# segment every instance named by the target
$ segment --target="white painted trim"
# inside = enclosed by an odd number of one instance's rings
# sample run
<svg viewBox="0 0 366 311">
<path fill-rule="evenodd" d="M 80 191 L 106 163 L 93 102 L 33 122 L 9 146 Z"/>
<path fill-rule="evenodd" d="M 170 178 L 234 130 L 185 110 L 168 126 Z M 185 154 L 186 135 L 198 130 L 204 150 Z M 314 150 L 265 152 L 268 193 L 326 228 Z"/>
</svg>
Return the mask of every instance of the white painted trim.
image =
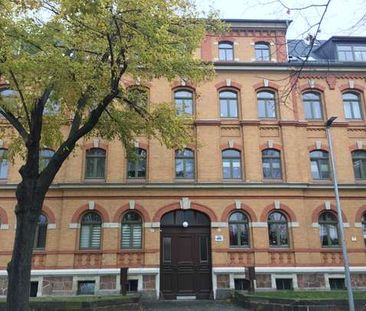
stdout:
<svg viewBox="0 0 366 311">
<path fill-rule="evenodd" d="M 57 228 L 56 224 L 48 224 L 47 227 L 48 230 L 53 230 Z"/>
<path fill-rule="evenodd" d="M 318 228 L 319 229 L 320 228 L 319 223 L 312 223 L 312 225 L 310 225 L 314 228 Z"/>
<path fill-rule="evenodd" d="M 295 228 L 299 227 L 299 223 L 297 222 L 289 222 L 288 225 L 290 228 Z"/>
<path fill-rule="evenodd" d="M 102 228 L 119 228 L 121 226 L 120 223 L 102 223 Z"/>
<path fill-rule="evenodd" d="M 332 278 L 341 278 L 345 279 L 345 275 L 341 273 L 336 274 L 324 273 L 325 284 L 325 288 L 329 290 L 330 290 L 330 286 L 329 279 Z"/>
<path fill-rule="evenodd" d="M 0 224 L 0 230 L 8 230 L 9 229 L 9 225 L 7 224 Z"/>
<path fill-rule="evenodd" d="M 358 223 L 354 223 L 354 227 L 357 228 L 362 228 L 362 226 L 363 228 L 362 223 L 356 222 Z"/>
<path fill-rule="evenodd" d="M 214 274 L 214 269 L 212 269 L 212 284 L 214 300 L 216 300 L 217 282 L 217 277 L 215 273 Z"/>
<path fill-rule="evenodd" d="M 248 225 L 251 227 L 256 228 L 267 228 L 268 225 L 267 222 L 252 222 Z"/>
<path fill-rule="evenodd" d="M 343 227 L 346 228 L 350 228 L 350 224 L 348 223 L 343 223 Z"/>
<path fill-rule="evenodd" d="M 231 289 L 235 289 L 235 279 L 245 279 L 245 273 L 243 274 L 230 273 L 229 276 L 229 285 L 230 283 L 229 288 Z"/>
<path fill-rule="evenodd" d="M 98 275 L 79 276 L 77 276 L 76 274 L 73 278 L 72 282 L 72 291 L 75 293 L 77 293 L 78 287 L 78 282 L 81 281 L 95 281 L 95 283 L 94 294 L 98 294 L 97 293 L 100 289 L 100 276 Z"/>
<path fill-rule="evenodd" d="M 146 222 L 145 224 L 144 222 L 144 227 L 147 228 L 160 228 L 160 222 Z"/>
<path fill-rule="evenodd" d="M 245 268 L 243 267 L 213 267 L 212 269 L 213 273 L 217 274 L 222 273 L 245 273 Z"/>
<path fill-rule="evenodd" d="M 80 228 L 80 224 L 78 223 L 70 223 L 69 225 L 69 229 L 76 229 Z"/>
<path fill-rule="evenodd" d="M 42 295 L 43 281 L 43 277 L 31 277 L 31 281 L 30 279 L 31 282 L 35 281 L 33 282 L 38 282 L 37 293 L 37 297 L 43 296 Z"/>
<path fill-rule="evenodd" d="M 212 222 L 211 225 L 212 228 L 224 228 L 228 227 L 228 223 L 224 222 Z"/>
</svg>

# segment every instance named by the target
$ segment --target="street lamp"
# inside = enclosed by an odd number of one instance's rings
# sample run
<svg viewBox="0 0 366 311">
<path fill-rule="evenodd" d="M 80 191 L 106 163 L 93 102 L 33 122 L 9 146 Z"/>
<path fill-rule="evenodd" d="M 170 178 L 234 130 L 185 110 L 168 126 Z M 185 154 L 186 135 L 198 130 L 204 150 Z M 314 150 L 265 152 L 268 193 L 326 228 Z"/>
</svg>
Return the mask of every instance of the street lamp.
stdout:
<svg viewBox="0 0 366 311">
<path fill-rule="evenodd" d="M 332 116 L 325 123 L 328 142 L 330 154 L 331 168 L 331 173 L 334 186 L 334 190 L 336 199 L 336 205 L 338 222 L 338 226 L 340 237 L 342 250 L 345 273 L 345 278 L 348 296 L 349 310 L 351 311 L 355 311 L 354 300 L 352 290 L 351 278 L 349 265 L 349 261 L 347 252 L 343 221 L 342 212 L 339 195 L 336 170 L 335 165 L 335 161 L 333 151 L 333 147 L 331 129 L 332 124 L 337 117 Z"/>
</svg>

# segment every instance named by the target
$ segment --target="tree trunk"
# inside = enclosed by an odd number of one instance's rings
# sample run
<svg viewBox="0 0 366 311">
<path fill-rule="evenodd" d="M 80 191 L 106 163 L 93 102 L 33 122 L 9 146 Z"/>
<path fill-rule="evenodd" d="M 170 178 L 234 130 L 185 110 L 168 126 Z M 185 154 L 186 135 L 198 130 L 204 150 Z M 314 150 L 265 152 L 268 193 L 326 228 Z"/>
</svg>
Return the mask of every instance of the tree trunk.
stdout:
<svg viewBox="0 0 366 311">
<path fill-rule="evenodd" d="M 44 198 L 40 193 L 36 187 L 37 179 L 24 181 L 24 180 L 18 185 L 16 194 L 17 198 L 17 204 L 15 209 L 16 217 L 16 234 L 13 249 L 12 258 L 8 265 L 8 279 L 7 308 L 8 311 L 26 311 L 30 310 L 29 306 L 30 284 L 33 246 L 35 233 Z"/>
</svg>

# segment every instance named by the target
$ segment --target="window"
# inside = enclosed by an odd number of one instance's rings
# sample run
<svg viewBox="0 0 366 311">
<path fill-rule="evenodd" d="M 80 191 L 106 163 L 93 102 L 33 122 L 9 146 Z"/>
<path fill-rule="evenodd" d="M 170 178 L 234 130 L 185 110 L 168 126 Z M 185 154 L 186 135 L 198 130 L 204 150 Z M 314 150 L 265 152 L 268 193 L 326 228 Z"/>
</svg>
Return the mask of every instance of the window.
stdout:
<svg viewBox="0 0 366 311">
<path fill-rule="evenodd" d="M 343 278 L 329 278 L 329 283 L 331 291 L 332 290 L 344 290 L 346 289 L 345 284 L 345 279 Z"/>
<path fill-rule="evenodd" d="M 323 119 L 321 102 L 320 95 L 316 93 L 310 92 L 303 94 L 304 111 L 305 119 L 308 120 L 321 120 Z"/>
<path fill-rule="evenodd" d="M 220 109 L 220 116 L 223 118 L 237 118 L 238 116 L 238 102 L 237 93 L 233 91 L 222 91 L 219 93 Z"/>
<path fill-rule="evenodd" d="M 137 213 L 133 212 L 129 212 L 124 215 L 122 222 L 122 226 L 121 235 L 122 233 L 121 242 L 121 249 L 142 249 L 142 219 Z"/>
<path fill-rule="evenodd" d="M 86 169 L 85 178 L 88 179 L 104 179 L 105 177 L 105 164 L 106 152 L 104 149 L 98 148 L 92 148 L 86 151 Z"/>
<path fill-rule="evenodd" d="M 101 228 L 102 224 L 101 217 L 97 213 L 93 212 L 89 212 L 83 216 L 81 221 L 80 240 L 80 249 L 100 249 L 101 241 Z"/>
<path fill-rule="evenodd" d="M 233 149 L 227 149 L 222 152 L 223 174 L 223 178 L 226 179 L 240 179 L 241 177 L 241 155 L 240 151 Z"/>
<path fill-rule="evenodd" d="M 366 45 L 339 45 L 337 46 L 338 60 L 343 61 L 348 61 L 365 62 L 366 60 Z"/>
<path fill-rule="evenodd" d="M 127 292 L 137 292 L 138 290 L 138 280 L 134 280 L 136 279 L 132 280 L 128 280 L 127 283 L 128 281 L 127 288 Z"/>
<path fill-rule="evenodd" d="M 362 224 L 363 232 L 363 236 L 365 245 L 366 247 L 366 214 L 364 214 L 362 218 Z"/>
<path fill-rule="evenodd" d="M 94 295 L 95 291 L 95 281 L 78 281 L 78 287 L 77 294 L 80 295 Z"/>
<path fill-rule="evenodd" d="M 362 150 L 357 150 L 352 152 L 352 156 L 353 166 L 355 177 L 357 179 L 366 179 L 366 151 Z"/>
<path fill-rule="evenodd" d="M 128 165 L 127 163 L 128 170 L 127 174 L 129 179 L 130 178 L 139 178 L 143 179 L 146 178 L 146 163 L 147 153 L 145 149 L 140 148 L 136 148 L 135 151 L 133 158 L 128 160 Z"/>
<path fill-rule="evenodd" d="M 289 246 L 289 242 L 288 225 L 287 219 L 282 213 L 278 212 L 272 212 L 268 217 L 268 225 L 269 243 L 271 247 L 287 247 Z"/>
<path fill-rule="evenodd" d="M 190 179 L 194 178 L 194 154 L 192 150 L 188 149 L 185 149 L 181 150 L 177 150 L 175 153 L 175 160 L 176 174 L 176 178 L 190 178 Z"/>
<path fill-rule="evenodd" d="M 346 119 L 355 120 L 361 120 L 362 118 L 361 108 L 360 97 L 358 94 L 348 92 L 343 94 L 343 100 L 345 117 Z"/>
<path fill-rule="evenodd" d="M 46 241 L 47 229 L 48 221 L 46 216 L 42 214 L 41 214 L 38 222 L 35 235 L 33 247 L 35 249 L 45 249 Z"/>
<path fill-rule="evenodd" d="M 8 175 L 8 166 L 7 153 L 7 149 L 0 148 L 0 180 L 2 180 L 7 179 Z"/>
<path fill-rule="evenodd" d="M 229 220 L 229 229 L 230 243 L 230 247 L 248 247 L 249 245 L 249 223 L 248 218 L 244 213 L 240 212 L 235 212 L 230 215 Z"/>
<path fill-rule="evenodd" d="M 293 283 L 292 279 L 284 278 L 276 278 L 276 289 L 279 290 L 293 290 Z"/>
<path fill-rule="evenodd" d="M 234 59 L 233 43 L 229 42 L 220 42 L 218 46 L 219 48 L 219 60 L 222 61 L 233 61 Z"/>
<path fill-rule="evenodd" d="M 258 109 L 258 114 L 259 118 L 276 118 L 276 110 L 275 97 L 274 93 L 266 91 L 262 91 L 257 93 Z"/>
<path fill-rule="evenodd" d="M 329 160 L 328 156 L 328 152 L 320 150 L 315 150 L 311 152 L 310 151 L 311 169 L 312 178 L 315 179 L 329 179 L 330 177 Z"/>
<path fill-rule="evenodd" d="M 30 297 L 37 297 L 38 289 L 38 281 L 31 281 L 30 284 Z"/>
<path fill-rule="evenodd" d="M 47 166 L 52 158 L 55 152 L 53 150 L 49 149 L 43 149 L 39 151 L 39 172 L 43 171 Z"/>
<path fill-rule="evenodd" d="M 338 247 L 339 245 L 338 232 L 338 228 L 337 224 L 338 224 L 337 218 L 333 213 L 329 212 L 325 212 L 320 215 L 319 219 L 320 233 L 320 238 L 322 247 Z"/>
<path fill-rule="evenodd" d="M 255 45 L 255 49 L 256 61 L 270 61 L 270 52 L 269 45 L 265 43 L 256 43 Z"/>
<path fill-rule="evenodd" d="M 146 88 L 139 86 L 132 86 L 127 89 L 127 94 L 129 101 L 130 101 L 135 105 L 140 108 L 146 109 L 148 104 L 148 91 Z"/>
<path fill-rule="evenodd" d="M 266 149 L 262 151 L 262 159 L 263 177 L 266 179 L 280 179 L 282 178 L 281 167 L 281 162 L 280 153 L 278 150 L 272 149 Z"/>
<path fill-rule="evenodd" d="M 174 93 L 174 97 L 176 110 L 176 114 L 179 115 L 192 115 L 193 113 L 193 94 L 191 91 L 187 90 L 179 90 Z"/>
</svg>

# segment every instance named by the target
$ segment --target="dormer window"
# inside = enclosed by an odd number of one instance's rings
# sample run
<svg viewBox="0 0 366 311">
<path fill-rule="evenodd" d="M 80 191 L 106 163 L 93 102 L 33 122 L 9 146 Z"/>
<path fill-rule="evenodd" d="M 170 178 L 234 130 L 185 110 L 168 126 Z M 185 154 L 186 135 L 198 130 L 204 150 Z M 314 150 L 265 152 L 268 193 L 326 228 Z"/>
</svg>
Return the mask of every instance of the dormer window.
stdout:
<svg viewBox="0 0 366 311">
<path fill-rule="evenodd" d="M 353 62 L 351 61 L 358 62 L 366 62 L 366 44 L 340 44 L 342 45 L 337 45 L 337 48 L 338 60 L 348 62 L 348 61 Z"/>
<path fill-rule="evenodd" d="M 219 60 L 222 61 L 232 61 L 234 60 L 234 56 L 233 43 L 231 42 L 227 42 L 220 42 L 218 47 L 219 49 Z"/>
</svg>

